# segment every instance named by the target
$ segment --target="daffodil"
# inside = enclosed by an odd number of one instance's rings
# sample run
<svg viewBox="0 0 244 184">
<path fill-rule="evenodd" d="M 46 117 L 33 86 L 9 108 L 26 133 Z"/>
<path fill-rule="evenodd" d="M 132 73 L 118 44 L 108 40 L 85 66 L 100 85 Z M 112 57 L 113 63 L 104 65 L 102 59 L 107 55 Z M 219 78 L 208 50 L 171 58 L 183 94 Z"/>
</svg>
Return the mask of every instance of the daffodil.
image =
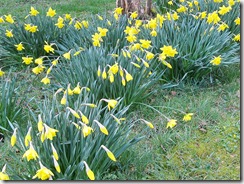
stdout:
<svg viewBox="0 0 244 184">
<path fill-rule="evenodd" d="M 1 172 L 0 173 L 0 180 L 10 180 L 9 175 L 8 177 L 8 173 L 7 175 L 5 171 L 6 169 L 6 163 L 3 167 Z"/>
<path fill-rule="evenodd" d="M 68 60 L 70 60 L 71 54 L 70 55 L 71 50 L 68 52 L 63 54 L 63 57 Z"/>
<path fill-rule="evenodd" d="M 105 67 L 102 73 L 102 78 L 105 79 L 107 78 L 107 74 L 105 70 Z"/>
<path fill-rule="evenodd" d="M 121 121 L 126 120 L 125 118 L 121 118 L 119 119 L 112 114 L 110 114 L 118 124 L 121 124 Z"/>
<path fill-rule="evenodd" d="M 10 38 L 14 36 L 13 35 L 12 30 L 6 30 L 6 31 L 5 35 Z"/>
<path fill-rule="evenodd" d="M 240 33 L 236 35 L 235 36 L 233 39 L 235 41 L 240 41 Z"/>
<path fill-rule="evenodd" d="M 33 61 L 33 57 L 22 57 L 23 63 L 25 63 L 27 65 L 31 64 Z"/>
<path fill-rule="evenodd" d="M 121 15 L 123 10 L 123 8 L 119 7 L 115 9 L 114 12 L 115 13 L 119 15 Z"/>
<path fill-rule="evenodd" d="M 33 7 L 31 7 L 31 9 L 29 13 L 31 16 L 36 16 L 40 13 Z"/>
<path fill-rule="evenodd" d="M 156 37 L 157 36 L 157 32 L 154 30 L 153 29 L 150 33 L 151 36 Z"/>
<path fill-rule="evenodd" d="M 178 121 L 174 119 L 170 119 L 167 124 L 167 127 L 165 128 L 170 128 L 168 127 L 172 128 L 175 127 L 177 123 L 175 122 Z"/>
<path fill-rule="evenodd" d="M 199 15 L 200 19 L 202 19 L 206 18 L 207 14 L 207 12 L 205 11 L 201 12 Z"/>
<path fill-rule="evenodd" d="M 76 94 L 80 94 L 81 93 L 81 89 L 79 83 L 79 81 L 77 85 L 73 90 L 73 93 Z"/>
<path fill-rule="evenodd" d="M 106 35 L 108 31 L 108 29 L 99 27 L 97 28 L 99 33 L 102 37 L 106 36 Z"/>
<path fill-rule="evenodd" d="M 32 137 L 31 139 L 31 134 L 30 134 L 32 127 L 29 127 L 27 134 L 25 137 L 25 146 L 27 147 L 28 146 L 30 141 L 31 141 Z"/>
<path fill-rule="evenodd" d="M 46 84 L 50 84 L 50 80 L 47 76 L 45 77 L 40 81 L 43 83 L 46 85 Z"/>
<path fill-rule="evenodd" d="M 17 128 L 15 128 L 13 133 L 11 137 L 11 142 L 10 140 L 11 143 L 12 148 L 16 143 L 17 139 L 16 135 L 17 133 Z"/>
<path fill-rule="evenodd" d="M 180 5 L 178 9 L 176 11 L 179 13 L 183 13 L 187 11 L 187 8 L 185 7 L 186 6 Z"/>
<path fill-rule="evenodd" d="M 240 25 L 240 18 L 239 17 L 234 20 L 234 21 L 236 25 Z"/>
<path fill-rule="evenodd" d="M 59 158 L 59 157 L 55 148 L 53 145 L 52 141 L 51 144 L 51 145 L 53 156 L 57 161 Z"/>
<path fill-rule="evenodd" d="M 43 65 L 39 65 L 35 67 L 32 69 L 33 70 L 31 71 L 37 75 L 43 72 L 45 67 Z"/>
<path fill-rule="evenodd" d="M 140 68 L 142 67 L 138 64 L 137 63 L 131 62 L 131 65 L 132 63 L 135 67 Z"/>
<path fill-rule="evenodd" d="M 110 67 L 109 72 L 113 72 L 111 73 L 116 74 L 118 72 L 119 68 L 118 63 L 116 63 Z"/>
<path fill-rule="evenodd" d="M 103 145 L 101 145 L 101 149 L 102 147 L 106 152 L 108 156 L 112 161 L 116 162 L 116 159 L 114 155 L 108 148 Z"/>
<path fill-rule="evenodd" d="M 126 81 L 124 77 L 122 76 L 120 77 L 122 78 L 121 81 L 123 86 L 127 85 L 126 84 Z"/>
<path fill-rule="evenodd" d="M 113 99 L 100 99 L 108 103 L 108 107 L 109 111 L 112 107 L 112 109 L 115 108 L 116 104 L 117 106 L 118 101 Z"/>
<path fill-rule="evenodd" d="M 141 47 L 147 49 L 150 47 L 151 47 L 151 41 L 149 40 L 140 39 Z"/>
<path fill-rule="evenodd" d="M 147 60 L 150 60 L 154 58 L 154 54 L 150 52 L 147 52 L 146 57 Z"/>
<path fill-rule="evenodd" d="M 217 56 L 219 57 L 216 57 L 209 62 L 213 65 L 219 65 L 220 64 L 222 59 L 221 56 Z"/>
<path fill-rule="evenodd" d="M 229 10 L 233 9 L 229 6 L 227 6 L 227 7 L 223 5 L 222 7 L 219 7 L 219 9 L 218 13 L 221 15 L 223 15 L 229 12 L 231 11 Z"/>
<path fill-rule="evenodd" d="M 225 23 L 223 23 L 219 25 L 218 29 L 219 33 L 220 31 L 224 31 L 226 29 L 230 27 Z"/>
<path fill-rule="evenodd" d="M 32 25 L 28 30 L 29 32 L 34 33 L 37 31 L 38 31 L 38 26 Z"/>
<path fill-rule="evenodd" d="M 85 28 L 88 28 L 89 26 L 89 22 L 84 20 L 83 19 L 82 24 Z"/>
<path fill-rule="evenodd" d="M 55 176 L 54 175 L 51 171 L 52 170 L 47 169 L 45 166 L 44 167 L 40 161 L 39 160 L 40 168 L 40 169 L 36 171 L 36 175 L 35 176 L 34 175 L 32 179 L 38 178 L 42 180 L 46 180 L 50 178 L 51 176 Z"/>
<path fill-rule="evenodd" d="M 163 64 L 169 68 L 172 69 L 172 68 L 171 64 L 164 60 L 162 60 L 162 64 Z"/>
<path fill-rule="evenodd" d="M 219 16 L 218 15 L 217 11 L 215 11 L 213 12 L 208 14 L 207 21 L 209 24 L 211 23 L 215 24 L 219 22 L 221 20 Z"/>
<path fill-rule="evenodd" d="M 0 77 L 1 77 L 5 74 L 4 70 L 3 72 L 1 67 L 0 70 Z"/>
<path fill-rule="evenodd" d="M 52 61 L 52 65 L 55 66 L 58 64 L 58 59 L 56 59 Z"/>
<path fill-rule="evenodd" d="M 5 15 L 5 18 L 6 22 L 13 24 L 14 23 L 14 19 L 13 19 L 11 14 L 7 15 Z"/>
<path fill-rule="evenodd" d="M 93 129 L 85 124 L 82 124 L 82 131 L 84 138 L 91 134 L 93 130 Z"/>
<path fill-rule="evenodd" d="M 48 10 L 48 13 L 47 11 L 46 16 L 53 17 L 56 15 L 56 10 L 54 10 L 50 7 Z"/>
<path fill-rule="evenodd" d="M 54 166 L 57 172 L 60 173 L 61 171 L 60 167 L 57 161 L 53 155 L 53 158 Z"/>
<path fill-rule="evenodd" d="M 89 167 L 85 161 L 83 161 L 84 164 L 86 168 L 86 173 L 89 179 L 91 180 L 95 180 L 95 177 L 93 172 Z"/>
<path fill-rule="evenodd" d="M 60 103 L 62 104 L 60 105 L 66 105 L 67 101 L 67 97 L 66 93 L 68 92 L 65 91 L 62 98 L 61 99 Z"/>
<path fill-rule="evenodd" d="M 74 25 L 75 29 L 79 30 L 83 27 L 81 22 L 77 21 L 76 21 Z"/>
<path fill-rule="evenodd" d="M 36 160 L 38 157 L 39 159 L 39 157 L 32 144 L 32 142 L 30 142 L 30 146 L 28 150 L 24 153 L 23 158 L 25 158 L 26 156 L 27 160 L 28 161 L 29 161 L 33 159 Z"/>
<path fill-rule="evenodd" d="M 89 120 L 80 110 L 79 113 L 80 113 L 82 122 L 86 124 L 89 124 Z"/>
<path fill-rule="evenodd" d="M 192 113 L 188 113 L 184 115 L 183 120 L 183 121 L 187 121 L 186 122 L 191 120 L 193 115 L 195 114 Z"/>
<path fill-rule="evenodd" d="M 23 51 L 21 50 L 25 49 L 22 43 L 18 43 L 20 44 L 16 44 L 15 46 L 18 52 L 19 51 Z"/>
<path fill-rule="evenodd" d="M 106 127 L 96 120 L 93 121 L 96 122 L 99 127 L 101 132 L 106 135 L 108 135 L 108 131 Z"/>
<path fill-rule="evenodd" d="M 172 46 L 167 46 L 165 45 L 161 48 L 159 49 L 162 50 L 164 55 L 167 57 L 168 56 L 169 57 L 173 57 L 177 54 L 178 54 L 177 50 L 172 48 Z"/>
<path fill-rule="evenodd" d="M 58 21 L 55 25 L 60 29 L 62 29 L 65 25 L 63 21 Z"/>
<path fill-rule="evenodd" d="M 150 122 L 143 119 L 140 120 L 144 120 L 143 121 L 146 125 L 152 129 L 154 128 L 153 124 Z"/>
<path fill-rule="evenodd" d="M 55 137 L 57 132 L 60 132 L 57 130 L 52 128 L 45 124 L 44 123 L 45 133 L 45 139 L 53 140 L 53 137 Z"/>
<path fill-rule="evenodd" d="M 136 19 L 138 15 L 137 11 L 135 11 L 131 13 L 130 18 L 135 19 Z"/>
<path fill-rule="evenodd" d="M 70 14 L 65 14 L 65 19 L 67 20 L 71 20 L 72 18 Z"/>
<path fill-rule="evenodd" d="M 54 48 L 51 46 L 54 44 L 48 44 L 45 40 L 44 50 L 48 53 L 52 52 L 53 54 L 54 52 Z"/>
<path fill-rule="evenodd" d="M 3 17 L 1 15 L 0 19 L 0 23 L 4 23 L 5 21 Z"/>
<path fill-rule="evenodd" d="M 133 78 L 131 74 L 129 73 L 124 69 L 125 73 L 126 73 L 125 77 L 127 82 L 131 81 L 132 79 L 133 81 Z"/>
<path fill-rule="evenodd" d="M 44 129 L 43 122 L 41 116 L 41 114 L 39 114 L 38 117 L 38 124 L 37 122 L 38 128 L 39 133 L 40 132 Z"/>
<path fill-rule="evenodd" d="M 99 78 L 101 76 L 101 72 L 100 65 L 98 67 L 97 74 Z"/>
</svg>

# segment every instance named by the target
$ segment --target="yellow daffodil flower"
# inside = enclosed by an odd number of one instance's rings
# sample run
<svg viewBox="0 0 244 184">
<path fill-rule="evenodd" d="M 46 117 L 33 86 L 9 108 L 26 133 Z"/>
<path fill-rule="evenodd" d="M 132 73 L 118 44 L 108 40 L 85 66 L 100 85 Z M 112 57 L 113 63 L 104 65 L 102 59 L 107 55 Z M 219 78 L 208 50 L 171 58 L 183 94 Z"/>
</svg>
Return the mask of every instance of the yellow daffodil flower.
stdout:
<svg viewBox="0 0 244 184">
<path fill-rule="evenodd" d="M 162 50 L 164 55 L 167 57 L 168 56 L 169 57 L 173 57 L 177 54 L 178 54 L 177 50 L 172 48 L 172 46 L 167 46 L 165 45 L 161 48 L 159 49 Z"/>
<path fill-rule="evenodd" d="M 70 55 L 71 50 L 68 52 L 63 54 L 63 57 L 68 60 L 70 60 L 71 54 Z"/>
<path fill-rule="evenodd" d="M 16 135 L 17 133 L 17 128 L 15 128 L 12 136 L 11 137 L 11 142 L 10 140 L 11 143 L 12 148 L 16 143 L 17 139 Z"/>
<path fill-rule="evenodd" d="M 236 25 L 240 25 L 240 18 L 239 17 L 234 20 L 234 21 Z"/>
<path fill-rule="evenodd" d="M 116 104 L 117 106 L 118 101 L 113 99 L 101 99 L 108 103 L 108 107 L 109 111 L 112 107 L 112 109 L 115 108 Z"/>
<path fill-rule="evenodd" d="M 53 140 L 53 137 L 55 137 L 57 132 L 60 132 L 57 130 L 52 128 L 45 124 L 44 123 L 45 132 L 44 137 L 45 135 L 45 139 Z"/>
<path fill-rule="evenodd" d="M 12 30 L 6 30 L 6 31 L 5 35 L 10 38 L 14 36 L 13 35 Z"/>
<path fill-rule="evenodd" d="M 106 36 L 106 35 L 108 31 L 108 29 L 99 27 L 97 28 L 99 33 L 101 36 L 102 37 Z"/>
<path fill-rule="evenodd" d="M 24 153 L 23 158 L 25 158 L 26 156 L 27 160 L 28 161 L 29 161 L 33 159 L 36 160 L 38 157 L 39 159 L 39 157 L 32 144 L 32 142 L 30 142 L 30 146 L 28 150 Z"/>
<path fill-rule="evenodd" d="M 106 152 L 108 156 L 112 161 L 116 162 L 116 159 L 114 155 L 108 148 L 103 145 L 101 145 L 101 149 L 102 147 Z"/>
<path fill-rule="evenodd" d="M 47 169 L 45 166 L 44 167 L 40 161 L 39 162 L 41 168 L 40 169 L 36 171 L 36 175 L 35 176 L 34 175 L 32 179 L 38 178 L 42 180 L 46 180 L 50 178 L 51 176 L 55 176 L 54 175 L 51 171 L 52 170 Z"/>
<path fill-rule="evenodd" d="M 55 148 L 53 145 L 52 141 L 51 144 L 51 145 L 53 156 L 57 161 L 59 158 L 59 157 Z"/>
<path fill-rule="evenodd" d="M 147 49 L 151 47 L 151 44 L 150 46 L 151 42 L 152 41 L 148 40 L 140 39 L 141 47 Z"/>
<path fill-rule="evenodd" d="M 184 115 L 183 120 L 183 121 L 187 121 L 186 122 L 191 120 L 193 115 L 195 114 L 192 113 L 188 113 Z"/>
<path fill-rule="evenodd" d="M 53 155 L 53 158 L 54 166 L 57 172 L 60 173 L 61 171 L 60 167 L 57 161 Z"/>
<path fill-rule="evenodd" d="M 82 124 L 82 131 L 84 138 L 86 137 L 93 132 L 93 129 L 85 124 Z"/>
<path fill-rule="evenodd" d="M 172 119 L 171 118 L 167 124 L 167 127 L 165 128 L 170 128 L 168 127 L 172 128 L 175 127 L 177 123 L 175 122 L 178 120 Z"/>
<path fill-rule="evenodd" d="M 0 77 L 1 77 L 5 74 L 4 70 L 3 72 L 1 67 L 0 70 Z"/>
<path fill-rule="evenodd" d="M 0 180 L 10 180 L 9 175 L 8 177 L 8 173 L 7 175 L 5 171 L 6 169 L 6 163 L 3 167 L 1 172 L 0 173 Z"/>
<path fill-rule="evenodd" d="M 222 59 L 221 56 L 217 56 L 219 57 L 216 57 L 209 62 L 213 65 L 219 65 L 220 64 Z"/>
<path fill-rule="evenodd" d="M 14 22 L 14 19 L 13 19 L 11 14 L 7 15 L 5 15 L 5 18 L 6 22 L 10 23 L 11 24 L 15 23 Z"/>
<path fill-rule="evenodd" d="M 54 10 L 50 7 L 48 10 L 48 13 L 47 11 L 46 16 L 53 17 L 56 15 L 56 10 Z"/>
<path fill-rule="evenodd" d="M 32 127 L 29 127 L 27 134 L 25 137 L 25 146 L 27 147 L 28 146 L 30 141 L 31 141 L 31 134 L 30 134 Z"/>
<path fill-rule="evenodd" d="M 91 180 L 95 180 L 95 177 L 93 172 L 89 167 L 85 161 L 83 161 L 84 164 L 86 168 L 86 172 L 89 179 Z"/>
<path fill-rule="evenodd" d="M 106 135 L 108 135 L 108 129 L 107 131 L 106 127 L 96 120 L 93 121 L 96 122 L 100 129 L 100 131 Z"/>
<path fill-rule="evenodd" d="M 218 15 L 217 11 L 215 11 L 213 12 L 208 14 L 207 21 L 209 24 L 214 23 L 212 24 L 216 24 L 221 20 L 219 16 Z"/>
<path fill-rule="evenodd" d="M 29 13 L 31 16 L 36 16 L 40 13 L 33 7 L 31 7 L 31 9 Z"/>
<path fill-rule="evenodd" d="M 47 76 L 45 77 L 41 80 L 42 83 L 46 85 L 46 84 L 50 84 L 50 80 Z"/>
<path fill-rule="evenodd" d="M 16 47 L 17 51 L 23 51 L 21 50 L 25 49 L 22 43 L 18 43 L 20 44 L 13 45 Z"/>
<path fill-rule="evenodd" d="M 48 53 L 52 52 L 53 54 L 54 52 L 54 48 L 52 48 L 52 45 L 54 44 L 50 44 L 50 46 L 45 40 L 44 50 Z"/>
<path fill-rule="evenodd" d="M 236 35 L 235 36 L 233 39 L 235 41 L 240 41 L 240 33 Z"/>
</svg>

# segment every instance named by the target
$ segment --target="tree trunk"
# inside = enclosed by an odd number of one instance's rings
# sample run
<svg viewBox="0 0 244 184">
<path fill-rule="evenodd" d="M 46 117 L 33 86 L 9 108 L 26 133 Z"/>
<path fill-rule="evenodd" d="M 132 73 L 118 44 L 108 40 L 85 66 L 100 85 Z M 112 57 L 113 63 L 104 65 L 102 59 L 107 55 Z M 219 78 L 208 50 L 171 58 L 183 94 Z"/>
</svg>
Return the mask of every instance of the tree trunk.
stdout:
<svg viewBox="0 0 244 184">
<path fill-rule="evenodd" d="M 152 15 L 151 6 L 152 8 L 152 0 L 116 0 L 116 7 L 122 7 L 123 9 L 123 14 L 127 14 L 128 15 L 136 10 L 139 16 L 140 17 L 146 17 L 148 15 Z"/>
</svg>

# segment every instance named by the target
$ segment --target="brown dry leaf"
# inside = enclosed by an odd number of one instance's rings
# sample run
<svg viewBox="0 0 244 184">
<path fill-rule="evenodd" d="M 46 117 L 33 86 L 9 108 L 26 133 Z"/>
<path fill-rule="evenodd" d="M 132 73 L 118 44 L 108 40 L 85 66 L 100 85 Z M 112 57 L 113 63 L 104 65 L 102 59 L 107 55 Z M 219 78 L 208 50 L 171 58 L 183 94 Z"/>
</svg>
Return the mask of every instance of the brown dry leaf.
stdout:
<svg viewBox="0 0 244 184">
<path fill-rule="evenodd" d="M 177 92 L 175 91 L 171 91 L 171 95 L 174 96 L 178 95 L 177 94 Z"/>
</svg>

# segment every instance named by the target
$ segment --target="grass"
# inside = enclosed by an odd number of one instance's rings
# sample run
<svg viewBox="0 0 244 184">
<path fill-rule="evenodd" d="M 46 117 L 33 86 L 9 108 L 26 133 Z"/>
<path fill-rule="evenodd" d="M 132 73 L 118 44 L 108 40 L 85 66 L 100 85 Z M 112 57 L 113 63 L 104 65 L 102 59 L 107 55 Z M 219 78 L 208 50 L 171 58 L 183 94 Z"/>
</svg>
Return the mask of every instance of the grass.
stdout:
<svg viewBox="0 0 244 184">
<path fill-rule="evenodd" d="M 191 86 L 189 87 L 185 86 L 184 90 L 180 89 L 166 90 L 161 91 L 149 100 L 149 104 L 168 117 L 178 117 L 178 125 L 171 130 L 166 129 L 167 121 L 158 113 L 144 106 L 138 106 L 133 118 L 143 117 L 152 121 L 156 129 L 154 133 L 147 133 L 147 138 L 138 144 L 124 156 L 121 160 L 123 166 L 113 173 L 109 173 L 108 178 L 138 180 L 240 180 L 240 86 L 239 73 L 232 77 L 232 82 L 226 84 L 205 88 L 195 89 Z M 188 122 L 181 121 L 182 115 L 178 110 L 181 110 L 194 113 L 193 119 Z M 134 158 L 128 162 L 127 158 Z M 232 73 L 226 73 L 231 77 Z"/>
<path fill-rule="evenodd" d="M 30 10 L 30 6 L 37 7 L 38 11 L 41 6 L 46 12 L 49 7 L 51 7 L 56 10 L 56 12 L 60 15 L 64 14 L 69 13 L 74 17 L 81 17 L 83 18 L 92 14 L 102 13 L 112 9 L 115 8 L 115 1 L 113 0 L 98 0 L 100 1 L 94 0 L 69 0 L 65 1 L 51 0 L 52 1 L 46 0 L 0 0 L 1 13 L 0 17 L 1 16 L 5 14 L 12 14 L 16 17 L 21 18 L 24 16 L 22 15 L 27 15 Z M 9 8 L 11 5 L 11 9 Z"/>
<path fill-rule="evenodd" d="M 160 90 L 145 103 L 150 105 L 166 116 L 177 119 L 177 126 L 172 129 L 166 129 L 167 120 L 164 117 L 152 109 L 142 105 L 137 105 L 134 112 L 130 115 L 135 119 L 142 118 L 149 120 L 155 125 L 155 132 L 145 132 L 146 138 L 133 147 L 119 158 L 117 165 L 109 170 L 103 179 L 112 180 L 199 180 L 240 180 L 240 78 L 239 65 L 231 69 L 227 69 L 226 77 L 229 77 L 226 83 L 204 88 L 189 86 L 167 90 Z M 112 10 L 115 6 L 115 0 L 76 0 L 58 1 L 54 0 L 50 1 L 44 0 L 0 0 L 0 9 L 1 15 L 8 14 L 12 14 L 16 16 L 23 16 L 29 11 L 30 6 L 41 7 L 46 10 L 49 6 L 56 9 L 59 14 L 63 14 L 69 12 L 73 16 L 81 16 L 93 14 L 102 13 L 108 10 Z M 24 170 L 25 166 L 16 165 L 10 154 L 13 152 L 21 159 L 21 154 L 10 146 L 9 141 L 9 136 L 7 136 L 4 143 L 0 143 L 0 162 L 3 163 L 7 160 L 9 165 L 19 174 Z M 29 79 L 30 71 L 21 73 L 21 79 L 27 80 L 26 84 L 22 86 L 22 91 L 30 97 L 38 93 L 38 89 L 42 87 L 38 79 Z M 177 110 L 194 113 L 193 119 L 188 122 L 181 121 L 183 114 Z M 138 124 L 133 133 L 137 133 L 143 125 Z"/>
</svg>

